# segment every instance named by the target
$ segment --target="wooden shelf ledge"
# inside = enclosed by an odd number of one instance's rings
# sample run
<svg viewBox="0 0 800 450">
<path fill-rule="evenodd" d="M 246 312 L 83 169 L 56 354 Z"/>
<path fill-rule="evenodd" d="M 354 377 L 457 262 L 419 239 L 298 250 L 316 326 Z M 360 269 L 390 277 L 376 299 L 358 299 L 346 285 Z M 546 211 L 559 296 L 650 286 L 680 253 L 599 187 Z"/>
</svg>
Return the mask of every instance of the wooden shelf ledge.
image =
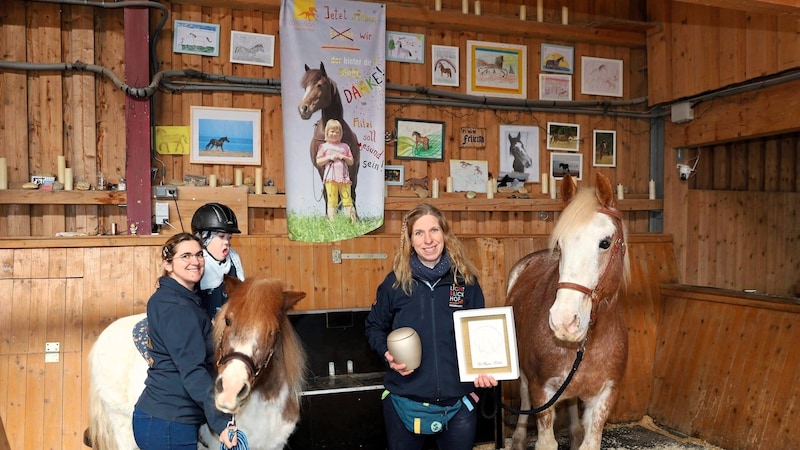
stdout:
<svg viewBox="0 0 800 450">
<path fill-rule="evenodd" d="M 0 204 L 37 205 L 125 205 L 127 202 L 127 191 L 96 191 L 92 190 L 84 191 L 55 191 L 36 189 L 27 190 L 25 189 L 9 189 L 7 190 L 0 190 Z"/>
</svg>

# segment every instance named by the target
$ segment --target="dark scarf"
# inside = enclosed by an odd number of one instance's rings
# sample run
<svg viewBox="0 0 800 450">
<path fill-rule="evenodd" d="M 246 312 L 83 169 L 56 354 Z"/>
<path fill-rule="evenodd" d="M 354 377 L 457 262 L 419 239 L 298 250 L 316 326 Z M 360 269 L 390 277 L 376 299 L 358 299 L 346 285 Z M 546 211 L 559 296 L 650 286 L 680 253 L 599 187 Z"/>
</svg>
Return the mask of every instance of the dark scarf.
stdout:
<svg viewBox="0 0 800 450">
<path fill-rule="evenodd" d="M 446 250 L 444 250 L 438 263 L 432 268 L 425 266 L 419 259 L 417 253 L 412 253 L 410 260 L 410 265 L 413 276 L 431 285 L 435 285 L 443 276 L 451 270 L 451 260 Z"/>
</svg>

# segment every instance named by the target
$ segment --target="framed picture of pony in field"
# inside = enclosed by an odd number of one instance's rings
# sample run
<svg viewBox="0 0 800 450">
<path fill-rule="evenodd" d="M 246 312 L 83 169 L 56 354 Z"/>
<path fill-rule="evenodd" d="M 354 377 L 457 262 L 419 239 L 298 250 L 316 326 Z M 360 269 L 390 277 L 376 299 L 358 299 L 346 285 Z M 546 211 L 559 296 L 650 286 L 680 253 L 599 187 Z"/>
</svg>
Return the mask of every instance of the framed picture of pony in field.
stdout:
<svg viewBox="0 0 800 450">
<path fill-rule="evenodd" d="M 230 58 L 231 63 L 236 63 L 256 65 L 274 67 L 274 51 L 275 35 L 270 35 L 237 31 L 231 31 Z"/>
<path fill-rule="evenodd" d="M 582 180 L 582 173 L 583 155 L 579 153 L 562 153 L 552 152 L 550 155 L 550 173 L 552 178 L 556 179 L 560 179 L 564 177 L 564 175 L 568 174 L 577 180 Z"/>
<path fill-rule="evenodd" d="M 395 123 L 396 129 L 395 157 L 399 159 L 439 161 L 444 161 L 445 122 L 437 121 L 428 121 L 397 118 Z"/>
<path fill-rule="evenodd" d="M 616 167 L 616 131 L 610 130 L 593 130 L 593 167 Z"/>
<path fill-rule="evenodd" d="M 261 165 L 261 110 L 250 109 L 209 107 L 191 106 L 191 136 L 190 163 L 200 164 Z"/>
<path fill-rule="evenodd" d="M 519 378 L 519 368 L 517 346 L 512 306 L 457 311 L 453 313 L 460 378 L 461 382 L 471 382 L 482 374 L 492 375 L 496 380 L 513 380 Z"/>
<path fill-rule="evenodd" d="M 471 95 L 525 99 L 527 95 L 527 47 L 523 45 L 508 44 L 467 40 L 467 94 Z"/>
<path fill-rule="evenodd" d="M 547 124 L 547 150 L 556 150 L 578 152 L 580 141 L 580 125 L 576 124 L 549 122 Z"/>
</svg>

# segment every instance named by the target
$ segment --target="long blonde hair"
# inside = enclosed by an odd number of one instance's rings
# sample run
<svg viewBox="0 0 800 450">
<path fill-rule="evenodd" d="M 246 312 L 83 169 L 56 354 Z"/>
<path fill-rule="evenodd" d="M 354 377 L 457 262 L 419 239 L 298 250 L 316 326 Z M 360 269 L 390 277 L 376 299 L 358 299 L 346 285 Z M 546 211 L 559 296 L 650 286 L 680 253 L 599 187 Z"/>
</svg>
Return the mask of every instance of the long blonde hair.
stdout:
<svg viewBox="0 0 800 450">
<path fill-rule="evenodd" d="M 465 284 L 470 285 L 475 284 L 477 271 L 472 263 L 466 255 L 464 248 L 461 242 L 451 231 L 446 219 L 440 210 L 428 203 L 421 203 L 405 215 L 402 223 L 399 250 L 394 258 L 393 269 L 397 279 L 392 287 L 401 287 L 404 293 L 411 295 L 414 283 L 410 262 L 413 249 L 411 242 L 411 236 L 415 222 L 423 216 L 430 215 L 436 218 L 444 236 L 444 247 L 451 260 L 451 268 L 457 283 L 459 277 L 463 278 Z"/>
</svg>

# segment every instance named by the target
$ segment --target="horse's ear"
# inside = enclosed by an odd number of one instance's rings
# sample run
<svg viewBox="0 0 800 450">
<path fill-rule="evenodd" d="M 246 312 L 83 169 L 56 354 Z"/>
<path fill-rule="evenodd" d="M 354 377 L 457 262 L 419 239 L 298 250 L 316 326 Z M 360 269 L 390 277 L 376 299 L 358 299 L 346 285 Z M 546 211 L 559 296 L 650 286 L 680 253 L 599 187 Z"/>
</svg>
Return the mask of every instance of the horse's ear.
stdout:
<svg viewBox="0 0 800 450">
<path fill-rule="evenodd" d="M 566 205 L 571 201 L 577 192 L 577 188 L 570 174 L 565 174 L 562 180 L 561 191 L 563 201 Z"/>
<path fill-rule="evenodd" d="M 309 66 L 306 64 L 304 64 L 305 70 L 306 72 L 310 70 Z"/>
<path fill-rule="evenodd" d="M 306 297 L 306 292 L 285 290 L 283 292 L 284 305 L 284 309 L 287 310 L 291 308 L 298 302 L 302 299 Z"/>
<path fill-rule="evenodd" d="M 223 279 L 225 286 L 225 292 L 230 296 L 242 283 L 237 277 L 231 276 L 226 274 Z"/>
<path fill-rule="evenodd" d="M 601 206 L 607 208 L 613 208 L 616 206 L 616 202 L 610 181 L 604 174 L 597 172 L 596 176 L 595 191 L 596 197 Z"/>
<path fill-rule="evenodd" d="M 320 68 L 319 70 L 321 71 L 323 75 L 327 77 L 327 74 L 323 63 L 321 60 L 320 64 Z"/>
</svg>

